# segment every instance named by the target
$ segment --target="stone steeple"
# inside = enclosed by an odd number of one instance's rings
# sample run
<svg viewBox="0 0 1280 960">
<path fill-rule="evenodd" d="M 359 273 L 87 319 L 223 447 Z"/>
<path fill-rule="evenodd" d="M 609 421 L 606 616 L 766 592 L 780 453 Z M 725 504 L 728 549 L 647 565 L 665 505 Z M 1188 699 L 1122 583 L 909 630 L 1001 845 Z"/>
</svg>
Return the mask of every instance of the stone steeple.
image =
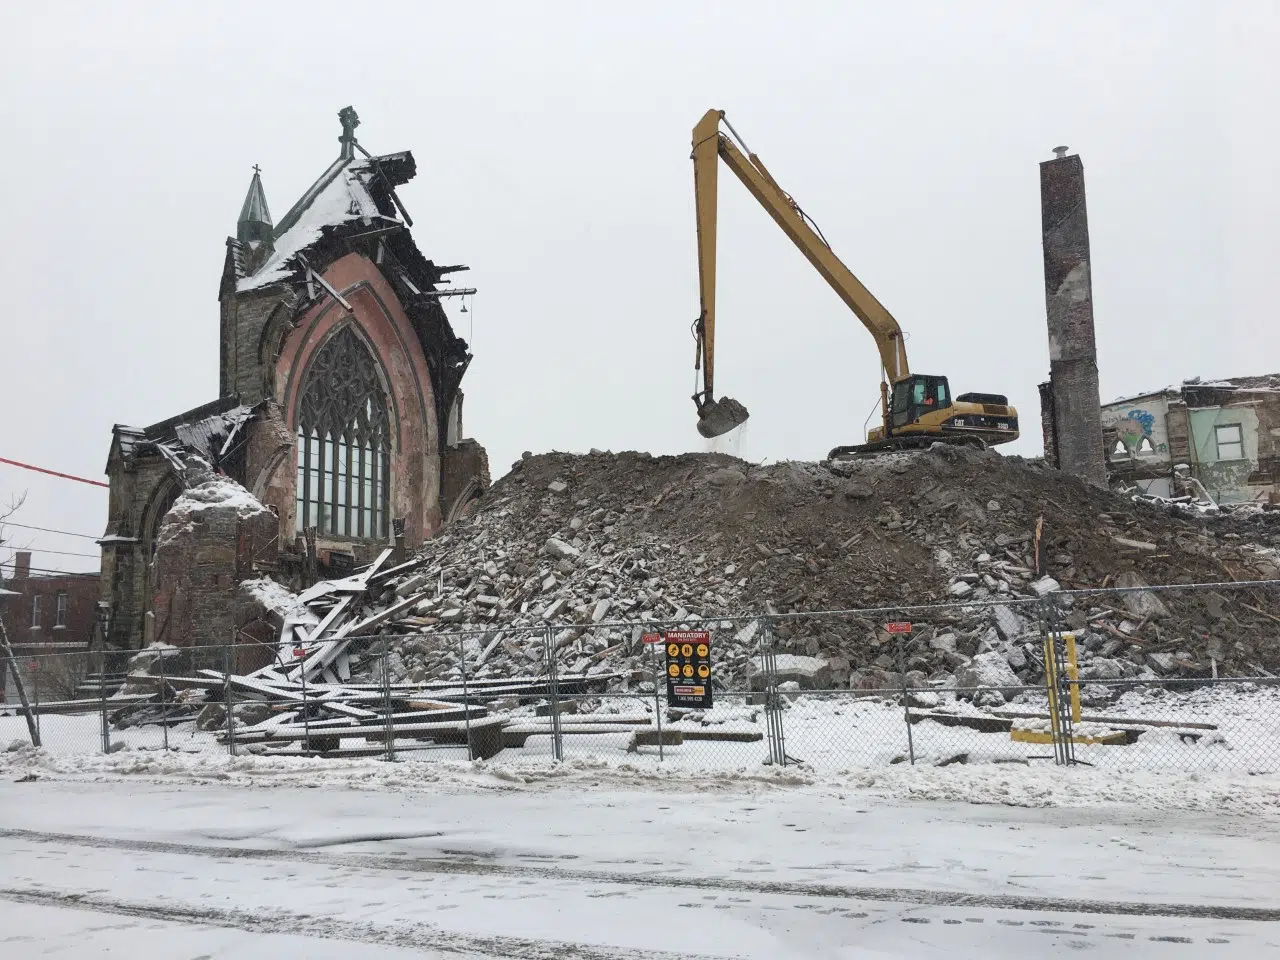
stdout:
<svg viewBox="0 0 1280 960">
<path fill-rule="evenodd" d="M 237 222 L 237 238 L 241 243 L 254 244 L 265 243 L 270 245 L 273 235 L 273 223 L 267 204 L 260 176 L 260 168 L 255 164 L 252 179 Z"/>
</svg>

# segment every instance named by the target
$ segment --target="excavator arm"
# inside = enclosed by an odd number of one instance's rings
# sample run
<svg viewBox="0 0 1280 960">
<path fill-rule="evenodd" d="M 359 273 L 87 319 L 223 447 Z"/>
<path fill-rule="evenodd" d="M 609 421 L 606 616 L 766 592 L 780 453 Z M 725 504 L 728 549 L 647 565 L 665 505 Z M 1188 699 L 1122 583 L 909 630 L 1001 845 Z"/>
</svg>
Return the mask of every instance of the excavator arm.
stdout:
<svg viewBox="0 0 1280 960">
<path fill-rule="evenodd" d="M 730 431 L 748 418 L 746 408 L 730 398 L 714 400 L 715 320 L 718 161 L 722 159 L 872 334 L 889 384 L 910 375 L 902 332 L 896 320 L 833 252 L 789 195 L 779 186 L 757 156 L 748 150 L 720 110 L 709 110 L 694 128 L 692 136 L 701 312 L 695 326 L 697 349 L 695 368 L 701 366 L 703 390 L 694 396 L 699 412 L 699 431 L 708 438 Z M 721 120 L 734 137 L 720 132 Z M 882 383 L 882 398 L 887 397 L 887 386 Z"/>
</svg>

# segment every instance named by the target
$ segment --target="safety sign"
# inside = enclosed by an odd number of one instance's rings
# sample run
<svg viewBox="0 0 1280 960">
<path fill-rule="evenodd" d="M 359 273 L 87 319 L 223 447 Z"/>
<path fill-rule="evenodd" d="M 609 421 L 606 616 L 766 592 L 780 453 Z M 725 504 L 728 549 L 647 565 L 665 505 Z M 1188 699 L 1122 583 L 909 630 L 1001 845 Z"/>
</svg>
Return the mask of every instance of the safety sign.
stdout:
<svg viewBox="0 0 1280 960">
<path fill-rule="evenodd" d="M 713 707 L 710 647 L 710 633 L 706 631 L 667 631 L 665 637 L 668 706 L 673 706 L 705 709 Z"/>
</svg>

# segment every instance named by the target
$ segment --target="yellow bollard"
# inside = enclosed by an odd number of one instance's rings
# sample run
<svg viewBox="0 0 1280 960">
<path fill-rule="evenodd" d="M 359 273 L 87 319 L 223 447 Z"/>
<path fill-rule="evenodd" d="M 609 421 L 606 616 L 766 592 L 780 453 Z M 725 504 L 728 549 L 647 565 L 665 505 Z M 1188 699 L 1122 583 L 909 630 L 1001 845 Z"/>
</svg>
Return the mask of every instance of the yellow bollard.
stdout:
<svg viewBox="0 0 1280 960">
<path fill-rule="evenodd" d="M 1067 666 L 1068 678 L 1071 683 L 1071 706 L 1073 723 L 1079 724 L 1081 720 L 1081 708 L 1078 681 L 1078 670 L 1076 644 L 1076 638 L 1074 633 L 1066 633 L 1062 635 L 1065 642 L 1068 660 Z"/>
</svg>

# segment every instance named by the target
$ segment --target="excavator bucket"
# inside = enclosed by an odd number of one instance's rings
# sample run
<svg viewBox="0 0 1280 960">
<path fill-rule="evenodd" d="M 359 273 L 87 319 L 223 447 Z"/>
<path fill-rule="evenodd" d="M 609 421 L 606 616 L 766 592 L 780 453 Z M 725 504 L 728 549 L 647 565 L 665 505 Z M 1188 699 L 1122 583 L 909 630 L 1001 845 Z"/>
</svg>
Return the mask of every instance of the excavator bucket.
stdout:
<svg viewBox="0 0 1280 960">
<path fill-rule="evenodd" d="M 724 397 L 719 400 L 710 400 L 701 404 L 698 409 L 698 431 L 703 437 L 712 438 L 723 435 L 738 427 L 748 419 L 749 413 L 743 404 L 731 398 Z"/>
</svg>

